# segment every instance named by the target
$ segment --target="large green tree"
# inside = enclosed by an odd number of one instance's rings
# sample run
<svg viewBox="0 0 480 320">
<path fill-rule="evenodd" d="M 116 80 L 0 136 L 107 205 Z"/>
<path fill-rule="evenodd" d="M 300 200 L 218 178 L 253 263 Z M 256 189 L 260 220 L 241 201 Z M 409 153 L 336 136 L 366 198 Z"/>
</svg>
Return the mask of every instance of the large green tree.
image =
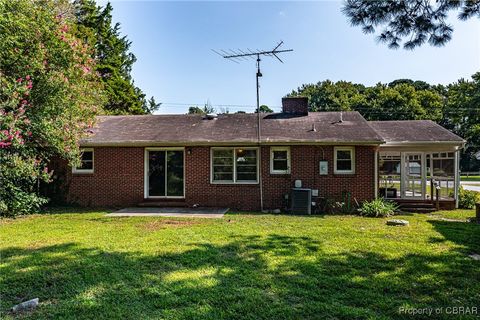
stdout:
<svg viewBox="0 0 480 320">
<path fill-rule="evenodd" d="M 392 49 L 399 48 L 402 43 L 405 49 L 413 49 L 422 45 L 427 42 L 434 46 L 441 46 L 451 40 L 453 29 L 447 21 L 448 12 L 457 11 L 459 19 L 464 20 L 474 17 L 480 18 L 480 0 L 438 0 L 434 1 L 428 0 L 346 0 L 343 11 L 353 26 L 361 26 L 364 33 L 374 33 L 378 27 L 383 28 L 377 37 L 378 41 L 386 43 Z"/>
<path fill-rule="evenodd" d="M 112 16 L 113 7 L 109 2 L 103 7 L 97 6 L 95 0 L 75 0 L 73 3 L 75 8 L 76 28 L 77 35 L 94 48 L 93 56 L 97 61 L 96 70 L 100 75 L 103 82 L 107 97 L 104 107 L 105 111 L 111 114 L 142 114 L 154 112 L 161 104 L 152 103 L 153 96 L 148 102 L 142 90 L 136 86 L 131 76 L 132 67 L 136 60 L 135 55 L 130 51 L 131 43 L 126 37 L 120 34 L 120 23 L 113 23 Z"/>
<path fill-rule="evenodd" d="M 101 111 L 103 100 L 103 92 L 99 78 L 95 72 L 95 63 L 91 56 L 91 48 L 74 36 L 71 5 L 65 0 L 44 0 L 40 1 L 24 0 L 0 0 L 0 215 L 13 215 L 32 212 L 47 200 L 38 194 L 37 185 L 50 180 L 51 172 L 47 166 L 50 160 L 55 157 L 62 158 L 74 164 L 78 164 L 79 156 L 78 140 L 93 126 L 96 114 Z"/>
<path fill-rule="evenodd" d="M 475 158 L 474 154 L 480 150 L 480 71 L 472 76 L 472 81 L 461 79 L 454 83 L 447 86 L 447 96 L 443 118 L 441 122 L 442 125 L 461 136 L 467 141 L 461 160 L 461 167 L 466 171 L 480 171 L 480 162 Z"/>
<path fill-rule="evenodd" d="M 369 120 L 390 120 L 413 119 L 425 119 L 440 120 L 442 115 L 442 96 L 433 90 L 416 89 L 414 85 L 414 81 L 409 82 L 405 80 L 394 82 L 388 85 L 380 83 L 371 87 L 344 81 L 334 82 L 327 80 L 312 84 L 303 85 L 296 90 L 292 91 L 291 96 L 305 96 L 309 98 L 309 107 L 311 111 L 346 111 L 353 110 L 358 111 Z"/>
</svg>

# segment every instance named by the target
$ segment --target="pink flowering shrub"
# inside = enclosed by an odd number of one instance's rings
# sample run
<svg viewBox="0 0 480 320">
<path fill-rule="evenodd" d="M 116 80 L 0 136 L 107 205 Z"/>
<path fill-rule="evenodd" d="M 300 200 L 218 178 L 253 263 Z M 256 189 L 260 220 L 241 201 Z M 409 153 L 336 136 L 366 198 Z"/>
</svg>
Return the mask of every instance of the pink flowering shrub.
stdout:
<svg viewBox="0 0 480 320">
<path fill-rule="evenodd" d="M 71 34 L 72 23 L 69 19 L 71 7 L 68 1 L 58 1 L 0 0 L 0 215 L 9 216 L 34 212 L 47 201 L 39 192 L 38 185 L 51 182 L 52 172 L 46 167 L 53 157 L 63 158 L 74 164 L 78 163 L 79 153 L 78 141 L 94 123 L 95 116 L 103 103 L 102 88 L 97 75 L 91 72 L 95 67 L 90 48 Z"/>
</svg>

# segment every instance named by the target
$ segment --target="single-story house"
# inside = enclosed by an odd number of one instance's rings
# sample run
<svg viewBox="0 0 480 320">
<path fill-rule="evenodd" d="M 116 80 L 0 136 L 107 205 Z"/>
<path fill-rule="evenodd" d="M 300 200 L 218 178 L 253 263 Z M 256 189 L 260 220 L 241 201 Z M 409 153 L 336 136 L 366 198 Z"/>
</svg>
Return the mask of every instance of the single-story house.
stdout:
<svg viewBox="0 0 480 320">
<path fill-rule="evenodd" d="M 381 196 L 401 201 L 431 201 L 435 195 L 433 185 L 439 186 L 441 201 L 453 207 L 457 198 L 459 151 L 466 141 L 431 121 L 367 121 L 357 112 L 308 112 L 307 98 L 283 98 L 283 112 L 266 114 L 174 115 L 100 116 L 92 134 L 79 142 L 83 151 L 81 167 L 57 169 L 57 177 L 64 173 L 63 189 L 67 200 L 86 206 L 130 206 L 148 202 L 157 205 L 169 205 L 226 207 L 244 210 L 286 208 L 291 189 L 295 187 L 312 190 L 312 197 L 336 199 L 347 192 L 350 200 L 359 202 Z"/>
</svg>

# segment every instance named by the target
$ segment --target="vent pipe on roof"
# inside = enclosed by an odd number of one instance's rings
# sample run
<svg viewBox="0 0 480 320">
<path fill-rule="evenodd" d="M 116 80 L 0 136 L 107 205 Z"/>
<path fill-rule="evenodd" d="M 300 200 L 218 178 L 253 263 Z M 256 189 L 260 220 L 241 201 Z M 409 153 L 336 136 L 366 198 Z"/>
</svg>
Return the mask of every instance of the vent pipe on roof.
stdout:
<svg viewBox="0 0 480 320">
<path fill-rule="evenodd" d="M 311 130 L 312 132 L 316 132 L 317 131 L 315 125 L 315 123 L 312 123 L 312 129 Z"/>
<path fill-rule="evenodd" d="M 340 118 L 339 123 L 342 123 L 343 121 L 343 113 L 344 112 L 340 111 Z"/>
</svg>

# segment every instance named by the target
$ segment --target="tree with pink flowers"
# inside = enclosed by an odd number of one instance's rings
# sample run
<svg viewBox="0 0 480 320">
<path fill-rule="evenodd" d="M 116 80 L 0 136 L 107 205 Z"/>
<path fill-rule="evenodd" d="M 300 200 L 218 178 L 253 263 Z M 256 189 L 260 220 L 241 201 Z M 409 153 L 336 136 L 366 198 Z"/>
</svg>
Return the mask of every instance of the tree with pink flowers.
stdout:
<svg viewBox="0 0 480 320">
<path fill-rule="evenodd" d="M 99 112 L 104 101 L 102 86 L 97 74 L 93 72 L 95 65 L 90 48 L 75 36 L 71 29 L 73 22 L 72 8 L 68 1 L 0 0 L 0 215 L 11 216 L 33 212 L 48 201 L 39 194 L 39 185 L 50 182 L 52 173 L 47 164 L 55 157 L 64 159 L 75 165 L 79 160 L 78 140 L 94 125 L 95 115 Z"/>
</svg>

